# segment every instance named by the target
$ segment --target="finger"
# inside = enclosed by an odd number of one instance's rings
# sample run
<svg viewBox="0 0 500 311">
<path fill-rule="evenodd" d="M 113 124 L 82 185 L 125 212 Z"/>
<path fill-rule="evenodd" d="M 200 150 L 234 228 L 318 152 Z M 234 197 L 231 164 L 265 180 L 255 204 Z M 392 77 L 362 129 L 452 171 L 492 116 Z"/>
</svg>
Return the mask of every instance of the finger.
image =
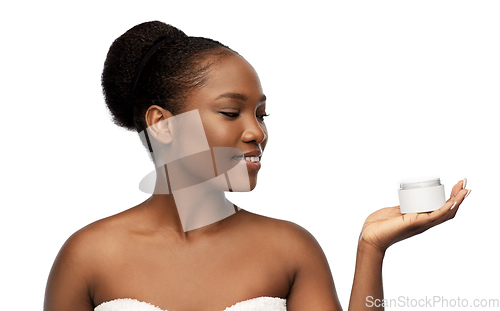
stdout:
<svg viewBox="0 0 500 311">
<path fill-rule="evenodd" d="M 470 190 L 465 189 L 461 189 L 454 198 L 454 201 L 457 202 L 457 206 L 458 206 L 462 203 L 465 198 L 470 192 Z"/>
<path fill-rule="evenodd" d="M 450 195 L 450 199 L 454 197 L 458 194 L 460 190 L 465 189 L 466 183 L 466 179 L 459 181 L 458 183 L 453 186 L 455 187 L 453 187 Z"/>
<path fill-rule="evenodd" d="M 428 213 L 409 213 L 402 215 L 403 221 L 408 222 L 408 229 L 412 232 L 416 230 L 419 230 L 425 226 L 427 226 L 431 223 L 444 216 L 451 206 L 452 206 L 453 202 L 447 202 L 444 206 L 432 212 Z"/>
<path fill-rule="evenodd" d="M 444 213 L 437 217 L 435 220 L 431 221 L 433 226 L 444 222 L 454 218 L 461 204 L 465 198 L 470 192 L 470 190 L 462 189 L 457 193 L 458 194 L 454 197 L 441 208 Z M 447 205 L 448 205 L 451 204 L 453 205 L 447 210 L 446 209 Z"/>
<path fill-rule="evenodd" d="M 471 191 L 471 189 L 467 189 L 466 188 L 467 192 L 464 198 L 464 199 L 468 197 Z"/>
<path fill-rule="evenodd" d="M 458 208 L 470 191 L 471 190 L 461 189 L 459 188 L 455 196 L 451 198 L 440 208 L 432 212 L 428 213 L 420 213 L 409 216 L 413 213 L 411 213 L 404 215 L 412 217 L 411 226 L 410 224 L 409 228 L 417 228 L 417 230 L 422 232 L 434 226 L 442 223 L 450 219 L 454 218 L 458 210 Z M 458 186 L 461 187 L 462 185 L 462 181 L 456 184 L 454 188 Z"/>
<path fill-rule="evenodd" d="M 427 230 L 448 220 L 454 217 L 454 215 L 452 217 L 448 211 L 450 210 L 449 205 L 445 205 L 444 207 L 443 205 L 444 211 L 442 211 L 436 210 L 433 216 L 429 215 L 432 213 L 428 213 L 427 219 L 421 218 L 420 220 L 421 224 L 419 226 L 415 226 L 415 230 L 414 228 L 411 233 L 413 235 L 419 234 Z M 457 213 L 456 212 L 455 208 L 452 214 L 453 214 Z M 451 203 L 451 207 L 452 206 L 456 203 Z"/>
<path fill-rule="evenodd" d="M 444 216 L 451 210 L 455 208 L 456 204 L 454 198 L 449 200 L 442 206 L 442 207 L 430 213 L 429 214 L 429 218 L 430 222 L 433 222 L 440 218 Z"/>
<path fill-rule="evenodd" d="M 414 219 L 411 226 L 407 237 L 419 234 L 435 226 L 454 218 L 457 212 L 460 205 L 468 194 L 469 194 L 471 190 L 461 189 L 453 199 L 448 201 L 440 208 L 430 213 L 421 213 L 413 215 Z"/>
<path fill-rule="evenodd" d="M 445 203 L 442 207 L 432 212 L 419 214 L 417 218 L 417 222 L 421 225 L 429 225 L 429 228 L 445 221 L 449 219 L 450 214 L 455 214 L 456 205 L 459 204 L 454 200 L 450 200 Z"/>
<path fill-rule="evenodd" d="M 455 202 L 455 207 L 450 209 L 450 211 L 446 214 L 449 214 L 449 218 L 446 220 L 454 218 L 460 206 L 463 202 L 464 199 L 470 194 L 471 190 L 463 189 L 457 194 L 458 195 L 454 198 Z"/>
</svg>

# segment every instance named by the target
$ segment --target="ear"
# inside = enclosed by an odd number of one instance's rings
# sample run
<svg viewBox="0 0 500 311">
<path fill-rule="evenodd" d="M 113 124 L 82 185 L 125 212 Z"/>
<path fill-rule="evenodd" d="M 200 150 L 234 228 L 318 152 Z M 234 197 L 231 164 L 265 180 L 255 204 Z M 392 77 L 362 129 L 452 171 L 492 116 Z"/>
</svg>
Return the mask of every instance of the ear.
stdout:
<svg viewBox="0 0 500 311">
<path fill-rule="evenodd" d="M 173 124 L 171 119 L 169 120 L 173 115 L 171 112 L 156 105 L 151 105 L 145 113 L 145 117 L 148 128 L 148 132 L 159 142 L 164 144 L 168 144 L 172 142 L 173 138 Z"/>
</svg>

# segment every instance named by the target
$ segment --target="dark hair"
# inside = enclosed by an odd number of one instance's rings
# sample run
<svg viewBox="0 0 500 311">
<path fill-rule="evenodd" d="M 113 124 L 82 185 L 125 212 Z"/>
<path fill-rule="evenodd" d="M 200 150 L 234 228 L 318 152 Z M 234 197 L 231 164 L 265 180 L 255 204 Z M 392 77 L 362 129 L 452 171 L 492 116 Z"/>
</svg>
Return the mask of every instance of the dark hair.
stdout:
<svg viewBox="0 0 500 311">
<path fill-rule="evenodd" d="M 214 40 L 198 37 L 189 37 L 180 30 L 170 25 L 157 21 L 153 21 L 140 24 L 130 29 L 114 41 L 110 48 L 105 61 L 102 76 L 102 85 L 104 97 L 115 124 L 139 132 L 146 128 L 145 113 L 151 105 L 157 105 L 169 111 L 174 115 L 178 114 L 186 105 L 185 99 L 191 89 L 202 87 L 207 78 L 207 72 L 211 65 L 223 56 L 234 51 Z M 163 43 L 152 55 L 140 71 L 138 67 L 147 53 L 160 42 Z M 132 86 L 136 82 L 135 90 Z"/>
</svg>

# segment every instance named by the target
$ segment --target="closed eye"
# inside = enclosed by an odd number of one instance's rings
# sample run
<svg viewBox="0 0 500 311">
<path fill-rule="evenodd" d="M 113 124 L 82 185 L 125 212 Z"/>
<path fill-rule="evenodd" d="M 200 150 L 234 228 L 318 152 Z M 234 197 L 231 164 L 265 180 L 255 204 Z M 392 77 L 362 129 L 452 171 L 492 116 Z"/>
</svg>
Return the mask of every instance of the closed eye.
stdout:
<svg viewBox="0 0 500 311">
<path fill-rule="evenodd" d="M 239 113 L 233 112 L 229 112 L 221 111 L 220 113 L 231 118 L 235 118 L 239 116 Z"/>
</svg>

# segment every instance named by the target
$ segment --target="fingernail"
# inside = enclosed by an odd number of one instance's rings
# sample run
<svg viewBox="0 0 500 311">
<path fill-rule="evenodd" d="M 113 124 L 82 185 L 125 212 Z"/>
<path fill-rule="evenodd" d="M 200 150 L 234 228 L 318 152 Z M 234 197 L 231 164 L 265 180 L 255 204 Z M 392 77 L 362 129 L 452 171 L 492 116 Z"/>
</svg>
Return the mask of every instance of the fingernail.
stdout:
<svg viewBox="0 0 500 311">
<path fill-rule="evenodd" d="M 451 210 L 456 206 L 457 202 L 453 202 L 455 203 L 451 206 L 450 210 Z"/>
<path fill-rule="evenodd" d="M 468 197 L 471 191 L 471 189 L 469 189 L 467 193 L 464 197 L 464 199 Z"/>
<path fill-rule="evenodd" d="M 463 180 L 463 185 L 462 189 L 466 189 L 467 181 L 467 180 L 465 177 Z"/>
</svg>

